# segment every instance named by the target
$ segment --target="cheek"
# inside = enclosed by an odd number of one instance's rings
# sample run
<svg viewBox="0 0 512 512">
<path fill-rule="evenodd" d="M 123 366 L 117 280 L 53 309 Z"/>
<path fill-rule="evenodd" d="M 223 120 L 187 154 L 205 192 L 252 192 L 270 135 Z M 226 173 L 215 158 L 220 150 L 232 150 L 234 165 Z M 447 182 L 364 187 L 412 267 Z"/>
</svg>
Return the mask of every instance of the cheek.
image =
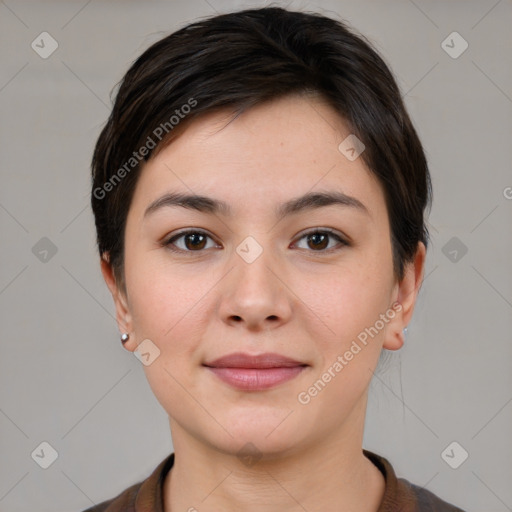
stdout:
<svg viewBox="0 0 512 512">
<path fill-rule="evenodd" d="M 315 341 L 321 360 L 314 377 L 333 383 L 327 395 L 335 402 L 348 395 L 354 396 L 360 393 L 367 385 L 378 362 L 387 324 L 381 320 L 381 314 L 386 314 L 390 306 L 389 277 L 386 273 L 386 262 L 382 261 L 373 264 L 366 260 L 333 274 L 329 279 L 323 278 L 317 282 L 313 292 L 304 287 L 302 293 L 307 297 L 304 301 L 318 316 L 315 322 L 308 322 L 307 328 L 311 339 Z"/>
<path fill-rule="evenodd" d="M 205 280 L 200 278 L 188 279 L 183 275 L 147 262 L 140 264 L 130 277 L 127 268 L 127 281 L 131 297 L 130 304 L 133 320 L 135 336 L 138 342 L 149 338 L 159 350 L 159 356 L 149 365 L 143 367 L 148 382 L 155 396 L 166 411 L 173 411 L 191 399 L 186 390 L 193 392 L 195 384 L 192 372 L 198 362 L 199 353 L 198 349 L 204 329 L 204 322 L 209 316 L 204 312 L 206 287 L 200 285 Z"/>
<path fill-rule="evenodd" d="M 335 340 L 343 341 L 351 336 L 355 336 L 366 327 L 372 326 L 382 313 L 391 305 L 388 303 L 390 295 L 389 280 L 384 268 L 367 264 L 362 264 L 338 271 L 333 271 L 330 276 L 325 276 L 317 285 L 313 291 L 304 287 L 304 292 L 308 298 L 309 303 L 314 305 L 313 309 L 319 312 L 321 317 L 332 330 L 331 335 Z"/>
<path fill-rule="evenodd" d="M 161 352 L 153 364 L 144 367 L 147 378 L 155 394 L 166 409 L 184 392 L 179 383 L 187 383 L 187 388 L 192 389 L 195 385 L 192 373 L 200 366 L 203 355 L 201 348 L 213 317 L 212 298 L 215 294 L 215 285 L 218 281 L 218 276 L 199 265 L 171 265 L 168 258 L 159 251 L 152 251 L 138 258 L 132 257 L 132 272 L 127 268 L 127 282 L 131 298 L 130 302 L 136 341 L 150 339 Z"/>
<path fill-rule="evenodd" d="M 318 315 L 317 321 L 308 322 L 307 328 L 309 336 L 315 343 L 319 363 L 302 391 L 311 398 L 312 408 L 319 408 L 325 411 L 325 417 L 333 421 L 337 421 L 349 414 L 351 409 L 367 388 L 378 363 L 386 327 L 378 324 L 379 329 L 375 330 L 375 325 L 388 308 L 388 293 L 385 280 L 380 280 L 366 268 L 360 272 L 341 273 L 335 278 L 320 282 L 316 289 L 316 293 L 309 293 L 305 301 Z"/>
<path fill-rule="evenodd" d="M 169 258 L 165 258 L 165 251 L 161 249 L 151 251 L 143 251 L 127 253 L 126 264 L 126 277 L 131 309 L 135 330 L 142 336 L 155 339 L 155 342 L 164 343 L 167 339 L 175 337 L 175 332 L 180 330 L 195 314 L 196 309 L 200 309 L 201 298 L 205 292 L 205 286 L 200 284 L 206 280 L 191 273 L 191 267 L 187 269 L 169 265 Z"/>
</svg>

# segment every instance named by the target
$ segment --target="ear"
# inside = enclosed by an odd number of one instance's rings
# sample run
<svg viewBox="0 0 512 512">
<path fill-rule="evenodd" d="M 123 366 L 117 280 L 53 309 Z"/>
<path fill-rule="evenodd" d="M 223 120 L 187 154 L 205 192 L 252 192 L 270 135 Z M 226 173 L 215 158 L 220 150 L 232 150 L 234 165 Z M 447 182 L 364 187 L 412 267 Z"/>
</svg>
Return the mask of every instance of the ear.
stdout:
<svg viewBox="0 0 512 512">
<path fill-rule="evenodd" d="M 389 323 L 386 332 L 383 348 L 390 350 L 399 350 L 403 345 L 404 341 L 403 330 L 409 323 L 411 319 L 418 294 L 423 280 L 426 255 L 426 249 L 423 243 L 419 242 L 413 261 L 409 262 L 406 266 L 402 281 L 396 284 L 393 294 L 394 299 L 393 303 L 394 317 Z"/>
<path fill-rule="evenodd" d="M 133 337 L 133 330 L 132 319 L 128 303 L 126 294 L 121 288 L 117 282 L 111 265 L 109 261 L 108 255 L 101 257 L 100 263 L 102 275 L 112 295 L 116 310 L 116 319 L 118 326 L 120 332 L 131 334 L 130 339 L 122 345 L 128 350 L 132 351 L 136 350 L 137 346 L 135 339 Z"/>
</svg>

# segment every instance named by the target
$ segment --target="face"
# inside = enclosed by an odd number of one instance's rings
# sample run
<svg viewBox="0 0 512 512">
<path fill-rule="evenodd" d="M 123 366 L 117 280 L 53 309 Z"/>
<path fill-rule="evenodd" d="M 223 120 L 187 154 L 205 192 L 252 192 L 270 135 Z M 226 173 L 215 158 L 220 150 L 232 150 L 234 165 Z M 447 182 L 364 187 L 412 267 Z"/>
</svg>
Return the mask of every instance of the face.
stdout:
<svg viewBox="0 0 512 512">
<path fill-rule="evenodd" d="M 226 453 L 236 453 L 249 441 L 262 452 L 273 454 L 297 451 L 351 432 L 361 436 L 367 389 L 382 348 L 397 349 L 402 345 L 401 333 L 410 318 L 424 261 L 421 250 L 415 266 L 410 267 L 401 283 L 394 280 L 389 222 L 382 188 L 359 157 L 351 162 L 337 147 L 350 133 L 336 113 L 317 99 L 290 97 L 253 108 L 229 123 L 227 114 L 211 114 L 191 123 L 183 133 L 143 167 L 128 214 L 125 235 L 125 295 L 116 287 L 107 264 L 102 270 L 115 299 L 120 329 L 131 334 L 126 348 L 133 351 L 144 340 L 149 365 L 143 367 L 153 392 L 168 414 L 176 447 L 175 431 Z M 235 353 L 256 356 L 272 353 L 272 357 L 255 361 L 214 363 L 218 359 Z M 205 196 L 212 199 L 179 204 L 169 198 L 173 194 Z M 340 202 L 320 196 L 297 202 L 305 194 L 337 194 Z M 295 361 L 284 363 L 280 356 Z"/>
</svg>

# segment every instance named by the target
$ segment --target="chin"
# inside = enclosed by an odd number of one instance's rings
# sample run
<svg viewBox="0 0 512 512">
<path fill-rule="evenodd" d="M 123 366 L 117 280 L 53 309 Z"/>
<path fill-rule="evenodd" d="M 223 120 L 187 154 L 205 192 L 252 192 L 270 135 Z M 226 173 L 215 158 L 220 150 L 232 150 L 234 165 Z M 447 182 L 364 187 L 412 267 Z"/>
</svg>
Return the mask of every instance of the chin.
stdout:
<svg viewBox="0 0 512 512">
<path fill-rule="evenodd" d="M 255 452 L 254 456 L 264 456 L 269 459 L 282 457 L 297 450 L 303 443 L 305 430 L 300 428 L 294 415 L 290 410 L 280 411 L 266 415 L 262 413 L 250 415 L 248 411 L 246 417 L 238 415 L 237 421 L 225 421 L 226 428 L 231 435 L 225 435 L 215 441 L 210 441 L 221 451 L 229 455 L 243 456 L 246 452 L 250 455 Z"/>
<path fill-rule="evenodd" d="M 224 444 L 216 445 L 215 448 L 223 454 L 235 457 L 241 461 L 245 466 L 250 466 L 259 461 L 265 461 L 278 460 L 292 454 L 298 449 L 298 443 L 293 438 L 277 435 L 271 439 L 272 436 L 267 437 L 263 434 L 254 432 L 249 428 L 247 432 L 241 433 L 232 438 Z"/>
</svg>

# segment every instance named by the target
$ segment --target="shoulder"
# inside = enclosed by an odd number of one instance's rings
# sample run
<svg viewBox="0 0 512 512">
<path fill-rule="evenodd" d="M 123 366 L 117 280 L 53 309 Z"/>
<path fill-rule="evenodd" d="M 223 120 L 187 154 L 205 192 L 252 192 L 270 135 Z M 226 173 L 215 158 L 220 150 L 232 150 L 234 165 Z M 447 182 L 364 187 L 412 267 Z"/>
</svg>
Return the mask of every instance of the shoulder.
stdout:
<svg viewBox="0 0 512 512">
<path fill-rule="evenodd" d="M 398 488 L 406 500 L 409 496 L 414 505 L 411 511 L 426 512 L 464 512 L 463 510 L 443 500 L 428 490 L 411 483 L 403 478 L 398 478 Z"/>
<path fill-rule="evenodd" d="M 147 478 L 129 487 L 120 493 L 115 497 L 102 502 L 81 512 L 142 512 L 163 512 L 163 483 L 167 474 L 174 464 L 174 452 L 164 458 Z"/>
<path fill-rule="evenodd" d="M 111 499 L 109 499 L 81 512 L 135 512 L 135 500 L 143 483 L 142 481 L 126 489 L 117 496 Z"/>
<path fill-rule="evenodd" d="M 380 470 L 384 477 L 385 481 L 385 489 L 382 501 L 378 511 L 379 512 L 465 512 L 463 510 L 443 500 L 426 489 L 413 484 L 403 478 L 397 478 L 393 468 L 387 459 L 367 450 L 363 450 L 366 457 Z"/>
</svg>

